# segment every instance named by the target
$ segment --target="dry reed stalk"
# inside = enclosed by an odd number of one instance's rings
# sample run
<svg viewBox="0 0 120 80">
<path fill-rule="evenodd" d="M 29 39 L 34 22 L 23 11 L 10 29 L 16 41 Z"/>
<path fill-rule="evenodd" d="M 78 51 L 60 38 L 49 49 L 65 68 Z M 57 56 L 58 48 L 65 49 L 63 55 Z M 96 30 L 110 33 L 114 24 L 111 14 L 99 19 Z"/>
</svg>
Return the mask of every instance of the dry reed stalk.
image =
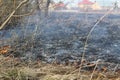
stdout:
<svg viewBox="0 0 120 80">
<path fill-rule="evenodd" d="M 92 80 L 94 74 L 96 69 L 97 69 L 97 68 L 99 61 L 100 60 L 97 60 L 95 66 L 91 75 L 90 80 Z"/>
<path fill-rule="evenodd" d="M 86 49 L 88 45 L 87 46 L 89 38 L 91 34 L 96 27 L 100 22 L 101 21 L 108 15 L 109 15 L 114 8 L 112 8 L 104 14 L 93 26 L 89 32 L 86 38 L 86 39 L 83 51 L 81 62 L 79 70 L 79 74 L 80 76 L 80 72 L 83 64 L 84 57 L 86 52 Z"/>
<path fill-rule="evenodd" d="M 101 73 L 99 73 L 97 79 L 95 80 L 100 80 L 100 77 L 103 77 L 101 76 L 105 77 L 107 76 Z M 104 71 L 103 70 L 103 72 L 104 72 Z"/>
</svg>

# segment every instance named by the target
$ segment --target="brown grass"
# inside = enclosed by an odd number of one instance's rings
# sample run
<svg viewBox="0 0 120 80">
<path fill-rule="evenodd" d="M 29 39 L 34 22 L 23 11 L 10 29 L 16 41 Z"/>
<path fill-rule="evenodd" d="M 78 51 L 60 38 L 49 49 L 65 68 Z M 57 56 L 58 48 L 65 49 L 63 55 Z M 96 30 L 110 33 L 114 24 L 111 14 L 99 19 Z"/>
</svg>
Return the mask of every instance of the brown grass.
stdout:
<svg viewBox="0 0 120 80">
<path fill-rule="evenodd" d="M 83 70 L 82 69 L 81 74 L 82 75 L 78 76 L 79 70 L 75 68 L 76 67 L 70 65 L 66 66 L 62 64 L 59 65 L 55 64 L 48 64 L 40 62 L 38 64 L 37 60 L 36 62 L 32 62 L 31 64 L 32 65 L 28 67 L 28 65 L 23 62 L 19 62 L 21 61 L 15 59 L 15 60 L 12 58 L 8 58 L 10 59 L 6 60 L 6 57 L 0 56 L 0 80 L 29 80 L 27 79 L 32 80 L 89 80 L 91 76 L 92 71 Z M 119 72 L 110 72 L 98 71 L 94 70 L 94 74 L 92 75 L 92 79 L 90 80 L 120 80 L 120 76 Z M 14 67 L 13 64 L 13 59 L 14 61 Z M 74 71 L 76 72 L 73 72 Z M 71 73 L 72 72 L 74 73 Z"/>
</svg>

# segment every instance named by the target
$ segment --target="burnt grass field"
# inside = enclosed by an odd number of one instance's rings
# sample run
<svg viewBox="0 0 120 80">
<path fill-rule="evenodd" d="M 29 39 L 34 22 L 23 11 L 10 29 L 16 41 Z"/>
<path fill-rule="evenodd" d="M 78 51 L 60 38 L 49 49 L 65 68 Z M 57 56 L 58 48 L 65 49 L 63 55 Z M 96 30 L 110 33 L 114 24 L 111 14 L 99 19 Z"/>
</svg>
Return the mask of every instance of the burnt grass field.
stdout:
<svg viewBox="0 0 120 80">
<path fill-rule="evenodd" d="M 85 19 L 85 14 L 80 13 L 60 12 L 51 12 L 47 18 L 40 18 L 39 13 L 37 13 L 25 18 L 25 23 L 17 25 L 11 28 L 10 27 L 12 26 L 7 26 L 8 29 L 4 29 L 0 31 L 0 47 L 9 46 L 10 46 L 8 53 L 4 55 L 7 56 L 11 54 L 12 54 L 16 57 L 19 57 L 21 60 L 26 61 L 29 59 L 34 60 L 40 59 L 42 61 L 50 63 L 55 61 L 62 62 L 69 60 L 70 61 L 81 60 L 84 44 L 87 36 L 89 32 L 96 22 L 98 20 L 104 15 L 102 14 L 94 14 L 96 13 L 91 14 L 87 14 L 87 19 Z M 119 63 L 120 65 L 120 15 L 118 14 L 110 14 L 102 20 L 95 28 L 91 34 L 88 43 L 86 51 L 85 58 L 88 61 L 95 61 L 99 59 L 103 60 L 104 62 Z"/>
</svg>

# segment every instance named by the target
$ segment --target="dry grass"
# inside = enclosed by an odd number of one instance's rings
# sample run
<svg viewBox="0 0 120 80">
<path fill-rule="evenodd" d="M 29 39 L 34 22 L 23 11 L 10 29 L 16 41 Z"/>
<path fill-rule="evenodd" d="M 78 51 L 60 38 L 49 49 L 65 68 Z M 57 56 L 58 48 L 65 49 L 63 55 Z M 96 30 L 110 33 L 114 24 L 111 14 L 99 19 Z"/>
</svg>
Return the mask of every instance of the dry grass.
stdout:
<svg viewBox="0 0 120 80">
<path fill-rule="evenodd" d="M 84 70 L 81 71 L 81 75 L 79 76 L 78 77 L 79 70 L 78 70 L 73 66 L 69 66 L 71 65 L 66 66 L 62 64 L 59 65 L 55 64 L 48 64 L 39 62 L 35 61 L 37 62 L 33 62 L 32 61 L 31 66 L 27 66 L 29 65 L 22 63 L 24 62 L 18 62 L 20 61 L 12 58 L 7 59 L 9 58 L 7 58 L 2 56 L 0 56 L 0 80 L 89 80 L 91 76 L 92 71 L 88 71 Z M 94 71 L 94 73 L 92 77 L 92 80 L 120 80 L 120 75 L 118 71 L 118 73 L 116 72 L 113 73 L 111 72 Z M 14 60 L 14 64 L 13 62 Z M 73 72 L 74 71 L 76 72 Z"/>
</svg>

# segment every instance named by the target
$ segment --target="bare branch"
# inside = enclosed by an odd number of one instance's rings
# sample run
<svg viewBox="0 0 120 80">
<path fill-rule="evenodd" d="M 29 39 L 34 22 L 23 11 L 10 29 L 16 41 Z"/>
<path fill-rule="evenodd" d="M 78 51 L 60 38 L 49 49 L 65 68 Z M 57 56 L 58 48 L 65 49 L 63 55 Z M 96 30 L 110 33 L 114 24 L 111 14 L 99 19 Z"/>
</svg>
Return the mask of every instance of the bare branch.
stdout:
<svg viewBox="0 0 120 80">
<path fill-rule="evenodd" d="M 35 11 L 35 9 L 30 12 L 25 14 L 17 15 L 13 15 L 13 17 L 22 17 L 32 15 Z"/>
<path fill-rule="evenodd" d="M 19 8 L 24 4 L 29 1 L 27 0 L 22 1 L 19 5 L 18 5 L 16 9 L 12 11 L 12 12 L 8 17 L 3 23 L 0 27 L 0 30 L 3 29 L 3 28 L 12 17 L 18 8 Z"/>
</svg>

